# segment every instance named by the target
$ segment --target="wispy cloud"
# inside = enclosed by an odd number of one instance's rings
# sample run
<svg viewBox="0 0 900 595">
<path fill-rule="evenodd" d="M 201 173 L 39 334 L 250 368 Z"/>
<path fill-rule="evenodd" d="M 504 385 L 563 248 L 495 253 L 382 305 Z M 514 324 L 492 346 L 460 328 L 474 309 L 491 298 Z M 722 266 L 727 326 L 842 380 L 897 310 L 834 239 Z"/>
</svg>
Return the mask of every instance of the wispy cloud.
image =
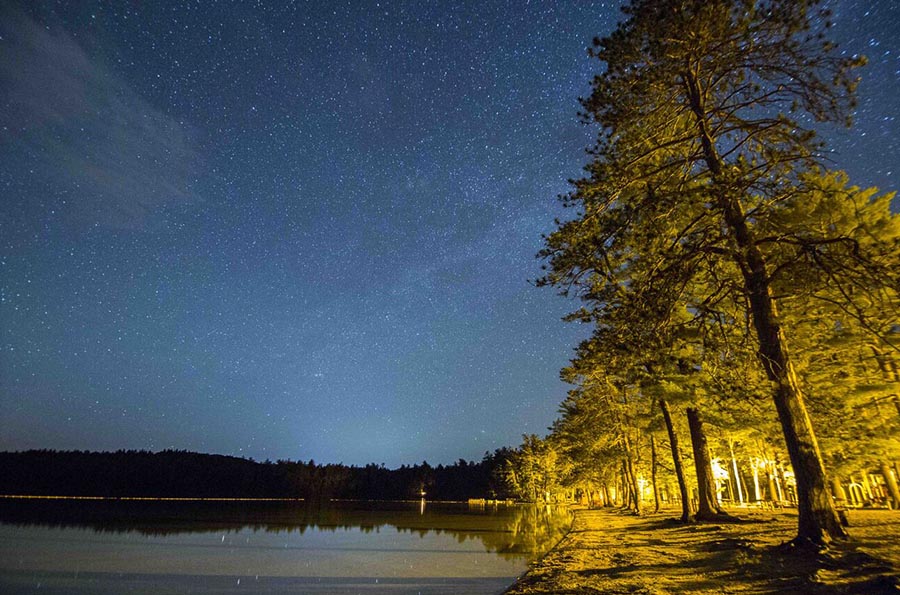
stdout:
<svg viewBox="0 0 900 595">
<path fill-rule="evenodd" d="M 0 152 L 0 159 L 15 181 L 13 195 L 7 197 L 27 213 L 27 201 L 65 197 L 65 214 L 80 223 L 96 223 L 117 227 L 138 227 L 147 215 L 168 204 L 194 200 L 191 185 L 197 170 L 198 154 L 192 129 L 152 105 L 132 89 L 124 79 L 103 62 L 90 56 L 76 39 L 62 29 L 43 27 L 22 13 L 0 10 Z"/>
</svg>

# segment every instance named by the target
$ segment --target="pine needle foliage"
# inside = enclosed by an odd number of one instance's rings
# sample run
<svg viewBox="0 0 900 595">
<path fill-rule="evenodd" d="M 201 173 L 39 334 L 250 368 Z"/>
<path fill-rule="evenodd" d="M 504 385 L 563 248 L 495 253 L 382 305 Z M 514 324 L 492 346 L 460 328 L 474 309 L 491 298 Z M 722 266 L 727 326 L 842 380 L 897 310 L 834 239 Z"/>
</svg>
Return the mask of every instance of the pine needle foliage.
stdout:
<svg viewBox="0 0 900 595">
<path fill-rule="evenodd" d="M 824 465 L 789 348 L 791 336 L 780 315 L 797 296 L 831 303 L 884 342 L 892 323 L 872 324 L 872 311 L 895 301 L 898 288 L 897 216 L 885 208 L 891 198 L 847 188 L 845 178 L 826 172 L 825 146 L 814 131 L 817 122 L 849 124 L 857 81 L 853 69 L 865 63 L 862 57 L 842 55 L 827 37 L 830 15 L 811 0 L 633 0 L 624 10 L 625 18 L 608 37 L 595 40 L 590 53 L 603 64 L 603 71 L 592 79 L 592 95 L 582 100 L 582 119 L 601 128 L 584 174 L 562 200 L 578 213 L 546 238 L 547 275 L 538 282 L 582 298 L 584 306 L 571 317 L 595 322 L 598 340 L 628 346 L 670 345 L 689 328 L 710 338 L 721 327 L 720 338 L 748 337 L 768 382 L 797 481 L 799 508 L 798 543 L 819 546 L 846 535 L 838 520 L 827 485 Z M 891 232 L 880 236 L 879 226 Z"/>
</svg>

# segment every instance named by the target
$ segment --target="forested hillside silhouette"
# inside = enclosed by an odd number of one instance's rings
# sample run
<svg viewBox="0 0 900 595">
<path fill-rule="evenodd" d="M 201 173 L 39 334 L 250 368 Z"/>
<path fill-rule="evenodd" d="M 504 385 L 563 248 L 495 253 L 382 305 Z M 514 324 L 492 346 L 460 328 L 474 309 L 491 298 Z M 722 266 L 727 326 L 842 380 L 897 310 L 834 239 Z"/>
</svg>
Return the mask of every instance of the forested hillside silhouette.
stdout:
<svg viewBox="0 0 900 595">
<path fill-rule="evenodd" d="M 318 465 L 314 462 L 272 461 L 258 462 L 251 459 L 174 450 L 155 452 L 130 450 L 113 452 L 35 450 L 0 453 L 0 495 L 214 498 L 301 498 L 309 500 L 342 499 L 398 500 L 419 499 L 424 491 L 428 500 L 465 500 L 471 498 L 506 498 L 506 490 L 497 473 L 512 451 L 507 448 L 486 454 L 480 462 L 460 460 L 453 464 L 433 467 L 426 462 L 390 470 L 383 465 L 349 466 L 341 464 Z"/>
</svg>

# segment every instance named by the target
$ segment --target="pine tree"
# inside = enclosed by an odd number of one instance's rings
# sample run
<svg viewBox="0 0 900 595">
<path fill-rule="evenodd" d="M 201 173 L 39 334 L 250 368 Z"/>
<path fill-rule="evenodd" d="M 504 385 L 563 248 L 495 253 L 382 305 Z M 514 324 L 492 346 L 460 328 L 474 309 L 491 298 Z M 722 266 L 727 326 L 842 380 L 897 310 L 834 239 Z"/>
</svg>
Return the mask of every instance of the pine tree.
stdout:
<svg viewBox="0 0 900 595">
<path fill-rule="evenodd" d="M 615 370 L 629 370 L 625 352 L 601 365 L 597 359 L 605 359 L 610 354 L 600 354 L 592 349 L 598 344 L 589 340 L 581 344 L 571 366 L 564 369 L 561 375 L 564 380 L 577 385 L 560 407 L 561 417 L 553 426 L 553 434 L 582 467 L 597 468 L 600 476 L 608 478 L 621 472 L 624 490 L 628 495 L 627 506 L 637 513 L 641 512 L 642 502 L 638 467 L 642 464 L 641 449 L 643 429 L 639 420 L 641 409 L 644 405 L 633 374 L 619 374 Z"/>
<path fill-rule="evenodd" d="M 817 2 L 798 0 L 633 0 L 625 10 L 627 17 L 609 37 L 596 40 L 590 53 L 605 64 L 605 70 L 592 81 L 592 95 L 582 101 L 584 119 L 600 124 L 601 132 L 585 177 L 576 181 L 564 203 L 580 208 L 578 216 L 549 236 L 542 255 L 549 259 L 549 272 L 542 282 L 580 293 L 587 306 L 576 315 L 610 328 L 607 318 L 625 303 L 657 322 L 657 331 L 679 323 L 672 314 L 687 311 L 703 325 L 741 325 L 745 320 L 768 381 L 797 482 L 799 518 L 797 542 L 819 545 L 845 535 L 828 491 L 824 466 L 778 312 L 786 302 L 775 290 L 806 278 L 804 267 L 817 271 L 811 276 L 897 291 L 897 262 L 889 251 L 866 251 L 834 229 L 811 228 L 805 218 L 791 221 L 791 227 L 772 234 L 779 210 L 815 192 L 830 192 L 836 202 L 842 193 L 819 185 L 823 146 L 809 127 L 813 121 L 849 122 L 856 82 L 849 73 L 862 59 L 841 56 L 825 37 L 828 13 L 814 10 Z M 865 305 L 843 294 L 837 301 L 864 320 Z"/>
</svg>

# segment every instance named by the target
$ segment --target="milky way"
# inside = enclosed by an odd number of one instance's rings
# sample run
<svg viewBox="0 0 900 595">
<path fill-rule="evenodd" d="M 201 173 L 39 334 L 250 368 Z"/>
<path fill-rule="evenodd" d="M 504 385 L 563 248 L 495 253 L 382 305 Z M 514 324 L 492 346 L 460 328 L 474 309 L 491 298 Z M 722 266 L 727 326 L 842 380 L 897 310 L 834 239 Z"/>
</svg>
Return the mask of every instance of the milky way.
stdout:
<svg viewBox="0 0 900 595">
<path fill-rule="evenodd" d="M 528 283 L 541 274 L 534 256 L 561 210 L 555 199 L 586 162 L 584 151 L 597 131 L 579 123 L 577 97 L 588 93 L 590 76 L 600 67 L 585 54 L 592 37 L 608 33 L 620 16 L 615 2 L 326 2 L 316 3 L 191 3 L 23 2 L 0 10 L 0 324 L 0 448 L 175 448 L 246 456 L 356 463 L 447 462 L 519 442 L 522 432 L 544 433 L 567 389 L 557 376 L 585 329 L 559 321 L 576 304 Z M 828 132 L 835 162 L 857 185 L 897 189 L 900 147 L 900 7 L 894 1 L 833 0 L 835 38 L 846 52 L 868 55 L 854 129 Z"/>
</svg>

